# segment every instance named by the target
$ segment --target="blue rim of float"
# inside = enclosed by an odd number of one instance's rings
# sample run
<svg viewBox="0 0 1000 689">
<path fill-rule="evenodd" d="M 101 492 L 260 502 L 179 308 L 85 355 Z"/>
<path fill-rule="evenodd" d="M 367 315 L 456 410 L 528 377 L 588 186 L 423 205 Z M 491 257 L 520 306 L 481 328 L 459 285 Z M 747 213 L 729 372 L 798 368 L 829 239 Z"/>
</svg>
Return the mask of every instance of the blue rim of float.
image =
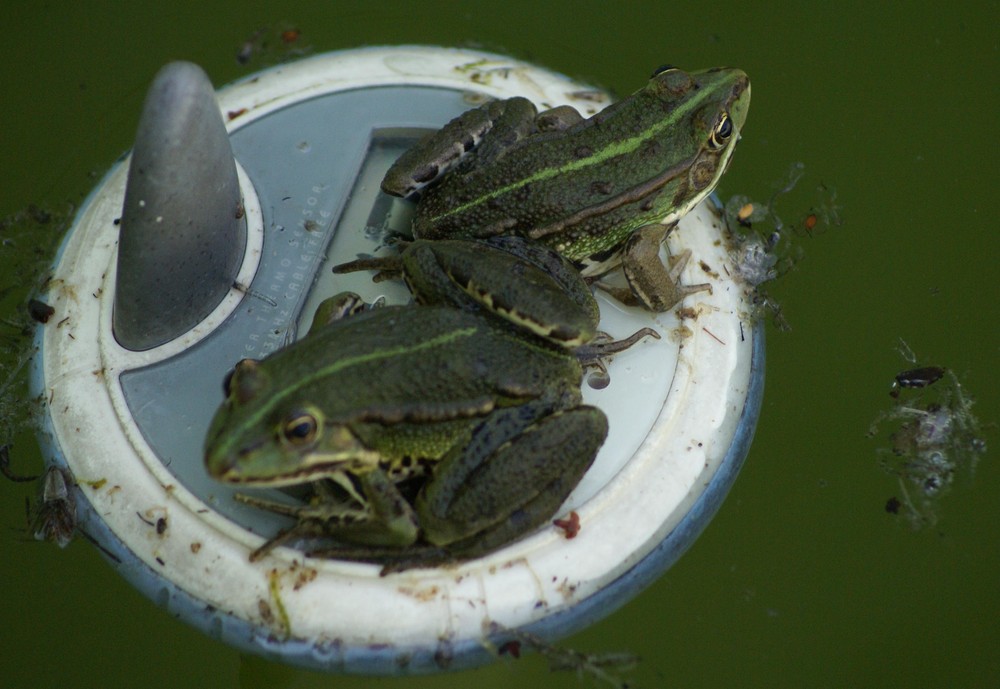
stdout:
<svg viewBox="0 0 1000 689">
<path fill-rule="evenodd" d="M 99 542 L 107 558 L 132 585 L 176 617 L 241 650 L 316 670 L 383 675 L 428 673 L 448 669 L 462 669 L 482 665 L 496 657 L 496 647 L 514 636 L 501 629 L 456 639 L 429 638 L 417 644 L 387 643 L 381 639 L 368 644 L 345 642 L 335 634 L 322 638 L 283 638 L 271 627 L 197 596 L 169 578 L 129 547 L 100 515 L 88 496 L 96 493 L 76 487 L 79 528 Z M 651 583 L 686 551 L 718 510 L 746 458 L 759 414 L 763 392 L 765 352 L 763 328 L 749 320 L 749 316 L 740 315 L 740 336 L 746 319 L 750 352 L 742 404 L 727 450 L 704 489 L 675 524 L 656 545 L 598 589 L 517 628 L 547 639 L 557 639 L 609 615 Z M 483 61 L 495 66 L 513 64 L 515 69 L 537 69 L 497 55 L 429 48 L 407 47 L 353 51 L 314 58 L 304 62 L 336 60 L 341 56 L 377 56 L 385 53 L 397 59 L 410 53 L 463 65 Z M 72 470 L 51 418 L 46 414 L 39 436 L 49 464 Z M 32 361 L 32 382 L 34 391 L 46 390 L 44 343 L 49 326 L 40 328 L 35 340 L 40 353 Z M 118 165 L 92 192 L 78 213 L 80 219 L 99 198 Z M 59 265 L 76 224 L 61 246 L 54 265 Z M 268 72 L 296 69 L 287 64 Z M 239 82 L 245 84 L 258 78 L 252 77 Z"/>
</svg>

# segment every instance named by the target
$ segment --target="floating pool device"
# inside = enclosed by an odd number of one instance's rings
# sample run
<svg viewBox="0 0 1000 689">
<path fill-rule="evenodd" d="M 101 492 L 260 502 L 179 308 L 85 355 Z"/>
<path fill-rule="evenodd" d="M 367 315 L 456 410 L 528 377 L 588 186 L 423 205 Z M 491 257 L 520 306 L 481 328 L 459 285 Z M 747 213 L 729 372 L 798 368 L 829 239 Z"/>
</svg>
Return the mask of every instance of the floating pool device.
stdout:
<svg viewBox="0 0 1000 689">
<path fill-rule="evenodd" d="M 397 303 L 409 298 L 401 283 L 372 283 L 370 273 L 333 275 L 330 266 L 376 250 L 386 227 L 405 227 L 407 203 L 380 193 L 379 181 L 390 163 L 418 137 L 486 99 L 525 96 L 540 106 L 574 105 L 587 117 L 609 103 L 608 95 L 523 62 L 482 52 L 409 46 L 331 53 L 276 67 L 215 92 L 205 74 L 192 63 L 170 63 L 157 75 L 148 93 L 133 152 L 111 170 L 83 205 L 58 255 L 45 299 L 56 313 L 39 331 L 33 385 L 48 401 L 41 437 L 48 462 L 74 476 L 79 526 L 99 543 L 121 575 L 172 614 L 239 649 L 313 669 L 347 673 L 412 674 L 471 667 L 489 662 L 515 629 L 555 640 L 608 615 L 652 582 L 692 544 L 724 499 L 748 451 L 762 398 L 764 334 L 751 320 L 742 285 L 734 283 L 723 223 L 709 202 L 689 213 L 668 240 L 671 252 L 693 251 L 683 281 L 712 284 L 712 290 L 687 297 L 681 310 L 660 314 L 624 307 L 599 293 L 602 329 L 619 338 L 647 325 L 662 334 L 613 357 L 608 387 L 583 391 L 609 418 L 610 434 L 594 464 L 559 513 L 578 517 L 578 534 L 552 524 L 481 559 L 381 576 L 377 565 L 307 557 L 295 548 L 279 547 L 255 563 L 248 555 L 289 522 L 284 518 L 233 500 L 234 488 L 210 480 L 203 465 L 203 443 L 210 419 L 223 399 L 222 380 L 238 359 L 263 357 L 303 334 L 319 301 L 343 289 Z"/>
</svg>

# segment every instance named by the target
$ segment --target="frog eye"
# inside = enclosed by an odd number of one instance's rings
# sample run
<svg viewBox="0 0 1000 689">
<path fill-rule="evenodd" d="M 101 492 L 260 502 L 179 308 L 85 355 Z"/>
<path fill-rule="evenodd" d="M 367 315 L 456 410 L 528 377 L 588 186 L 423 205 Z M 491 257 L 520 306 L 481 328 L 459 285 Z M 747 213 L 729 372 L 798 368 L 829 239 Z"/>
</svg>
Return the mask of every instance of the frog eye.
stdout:
<svg viewBox="0 0 1000 689">
<path fill-rule="evenodd" d="M 315 416 L 305 411 L 298 411 L 287 417 L 283 424 L 281 431 L 284 439 L 294 446 L 301 446 L 310 444 L 314 442 L 317 436 L 319 428 L 318 422 Z"/>
<path fill-rule="evenodd" d="M 732 121 L 727 112 L 723 114 L 711 135 L 710 144 L 714 149 L 722 148 L 731 137 L 734 131 Z"/>
</svg>

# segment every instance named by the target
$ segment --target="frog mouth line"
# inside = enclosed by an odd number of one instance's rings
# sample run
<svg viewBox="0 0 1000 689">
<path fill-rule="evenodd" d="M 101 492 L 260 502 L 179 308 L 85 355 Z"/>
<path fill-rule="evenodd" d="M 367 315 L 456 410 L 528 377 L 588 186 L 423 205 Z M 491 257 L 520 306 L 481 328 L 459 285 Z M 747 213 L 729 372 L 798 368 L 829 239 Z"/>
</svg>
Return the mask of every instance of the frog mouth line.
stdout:
<svg viewBox="0 0 1000 689">
<path fill-rule="evenodd" d="M 312 465 L 301 470 L 268 477 L 255 477 L 239 475 L 232 467 L 214 477 L 228 484 L 266 488 L 299 485 L 308 481 L 329 478 L 336 473 L 348 473 L 348 463 L 343 461 L 338 461 Z"/>
</svg>

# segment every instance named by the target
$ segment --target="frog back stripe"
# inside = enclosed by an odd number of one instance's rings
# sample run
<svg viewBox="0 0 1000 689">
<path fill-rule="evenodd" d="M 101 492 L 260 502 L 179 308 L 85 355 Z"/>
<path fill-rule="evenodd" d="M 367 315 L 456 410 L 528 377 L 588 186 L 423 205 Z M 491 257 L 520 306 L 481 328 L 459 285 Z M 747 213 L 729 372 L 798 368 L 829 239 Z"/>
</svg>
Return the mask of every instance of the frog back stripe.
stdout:
<svg viewBox="0 0 1000 689">
<path fill-rule="evenodd" d="M 579 224 L 590 218 L 602 215 L 629 203 L 637 203 L 650 194 L 661 188 L 670 180 L 686 172 L 690 166 L 690 161 L 684 160 L 645 182 L 623 192 L 600 203 L 583 208 L 575 213 L 550 224 L 533 229 L 527 233 L 530 239 L 537 239 L 561 232 L 566 228 Z"/>
<path fill-rule="evenodd" d="M 506 186 L 502 186 L 467 203 L 454 206 L 434 217 L 431 221 L 437 221 L 466 211 L 529 185 L 588 168 L 615 157 L 631 154 L 638 150 L 647 142 L 662 134 L 663 131 L 675 126 L 676 122 L 693 110 L 701 106 L 704 101 L 713 95 L 710 89 L 704 89 L 696 96 L 684 101 L 666 118 L 649 127 L 642 133 L 608 145 L 590 155 L 571 160 L 561 165 L 543 168 Z M 680 170 L 687 170 L 691 161 L 684 161 L 668 169 L 661 177 L 670 171 L 675 177 Z"/>
</svg>

